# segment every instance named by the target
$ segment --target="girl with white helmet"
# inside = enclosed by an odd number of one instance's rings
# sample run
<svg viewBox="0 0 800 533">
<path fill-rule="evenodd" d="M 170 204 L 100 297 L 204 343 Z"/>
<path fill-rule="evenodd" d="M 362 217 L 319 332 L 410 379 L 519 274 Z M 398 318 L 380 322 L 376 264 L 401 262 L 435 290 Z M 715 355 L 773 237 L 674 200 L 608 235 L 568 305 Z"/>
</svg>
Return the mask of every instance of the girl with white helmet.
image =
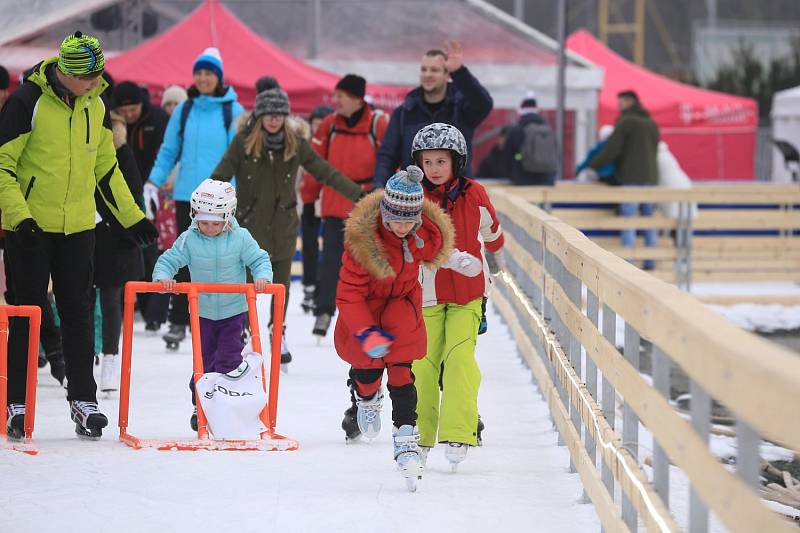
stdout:
<svg viewBox="0 0 800 533">
<path fill-rule="evenodd" d="M 256 291 L 264 290 L 273 277 L 269 254 L 260 248 L 248 230 L 239 226 L 234 216 L 237 204 L 235 189 L 228 183 L 207 178 L 192 193 L 190 211 L 192 221 L 189 229 L 182 233 L 171 247 L 160 256 L 155 266 L 152 279 L 161 282 L 165 289 L 172 289 L 175 284 L 174 277 L 180 268 L 188 266 L 192 282 L 239 284 L 246 282 L 246 267 L 250 268 Z M 214 294 L 202 293 L 199 298 L 200 332 L 204 372 L 228 373 L 242 364 L 242 351 L 245 345 L 243 334 L 248 317 L 246 300 L 243 294 Z M 196 408 L 191 419 L 192 429 L 197 430 Z M 194 404 L 194 383 L 191 379 L 192 400 Z"/>
<path fill-rule="evenodd" d="M 450 124 L 434 123 L 419 130 L 412 142 L 412 158 L 425 174 L 422 182 L 426 197 L 444 209 L 451 217 L 455 230 L 455 252 L 447 263 L 438 269 L 424 265 L 420 270 L 423 313 L 427 335 L 427 355 L 413 364 L 418 397 L 418 425 L 423 456 L 437 442 L 444 444 L 446 458 L 455 466 L 464 458 L 469 447 L 479 445 L 479 420 L 477 402 L 481 376 L 474 354 L 482 312 L 482 305 L 491 281 L 489 274 L 498 274 L 503 268 L 502 248 L 504 239 L 499 220 L 484 187 L 464 175 L 468 153 L 465 139 L 459 130 Z"/>
</svg>

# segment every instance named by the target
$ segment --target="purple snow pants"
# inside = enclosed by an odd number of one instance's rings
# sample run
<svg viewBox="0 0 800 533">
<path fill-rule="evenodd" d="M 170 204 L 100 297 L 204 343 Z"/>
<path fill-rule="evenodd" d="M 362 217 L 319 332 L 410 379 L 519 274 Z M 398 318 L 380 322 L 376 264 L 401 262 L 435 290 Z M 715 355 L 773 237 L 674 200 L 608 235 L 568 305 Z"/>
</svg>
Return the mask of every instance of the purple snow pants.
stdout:
<svg viewBox="0 0 800 533">
<path fill-rule="evenodd" d="M 245 312 L 225 319 L 215 320 L 200 317 L 200 334 L 204 373 L 213 372 L 226 373 L 238 367 L 242 361 L 242 351 L 245 345 L 242 336 L 249 315 Z M 192 392 L 192 402 L 195 403 L 194 386 L 193 376 L 190 380 L 189 388 Z"/>
</svg>

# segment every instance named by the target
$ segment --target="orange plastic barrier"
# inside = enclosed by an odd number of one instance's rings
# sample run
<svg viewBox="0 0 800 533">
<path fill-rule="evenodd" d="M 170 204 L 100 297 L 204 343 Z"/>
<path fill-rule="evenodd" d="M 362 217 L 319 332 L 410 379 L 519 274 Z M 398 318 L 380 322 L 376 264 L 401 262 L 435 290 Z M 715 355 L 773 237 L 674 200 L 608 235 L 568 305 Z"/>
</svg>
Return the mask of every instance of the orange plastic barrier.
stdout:
<svg viewBox="0 0 800 533">
<path fill-rule="evenodd" d="M 127 432 L 129 410 L 133 331 L 134 302 L 136 293 L 145 292 L 160 292 L 183 293 L 188 295 L 193 355 L 193 374 L 196 383 L 204 374 L 201 348 L 198 303 L 199 293 L 244 293 L 247 301 L 253 351 L 263 354 L 256 305 L 256 290 L 251 284 L 176 283 L 173 290 L 165 290 L 160 282 L 129 282 L 125 285 L 124 302 L 122 358 L 119 415 L 120 440 L 133 448 L 153 447 L 162 450 L 257 450 L 284 451 L 298 449 L 298 442 L 275 433 L 280 372 L 280 355 L 281 335 L 272 335 L 269 383 L 267 391 L 264 370 L 266 363 L 262 367 L 262 376 L 269 401 L 259 416 L 267 429 L 258 440 L 214 440 L 209 438 L 206 418 L 200 402 L 196 397 L 198 420 L 197 441 L 178 441 L 147 439 L 140 439 Z M 271 283 L 263 293 L 272 294 L 274 306 L 273 331 L 282 332 L 284 317 L 285 286 Z"/>
<path fill-rule="evenodd" d="M 0 305 L 0 438 L 7 443 L 5 447 L 33 455 L 38 453 L 32 441 L 32 434 L 34 429 L 38 363 L 38 355 L 41 318 L 41 309 L 37 306 L 26 305 L 20 306 Z M 24 430 L 25 436 L 23 442 L 15 442 L 7 440 L 7 398 L 9 317 L 27 317 L 29 321 L 28 356 L 27 369 L 26 396 L 25 400 L 26 410 L 24 420 Z"/>
</svg>

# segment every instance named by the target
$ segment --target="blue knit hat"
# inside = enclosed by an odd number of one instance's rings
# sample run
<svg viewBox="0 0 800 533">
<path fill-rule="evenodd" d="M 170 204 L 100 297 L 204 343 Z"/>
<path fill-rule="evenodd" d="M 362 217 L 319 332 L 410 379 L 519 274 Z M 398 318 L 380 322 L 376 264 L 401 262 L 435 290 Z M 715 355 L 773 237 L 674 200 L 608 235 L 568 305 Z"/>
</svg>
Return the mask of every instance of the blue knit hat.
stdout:
<svg viewBox="0 0 800 533">
<path fill-rule="evenodd" d="M 215 47 L 209 47 L 204 50 L 203 53 L 198 56 L 193 66 L 193 74 L 202 69 L 208 70 L 215 73 L 221 82 L 223 78 L 223 64 L 219 50 Z"/>
</svg>

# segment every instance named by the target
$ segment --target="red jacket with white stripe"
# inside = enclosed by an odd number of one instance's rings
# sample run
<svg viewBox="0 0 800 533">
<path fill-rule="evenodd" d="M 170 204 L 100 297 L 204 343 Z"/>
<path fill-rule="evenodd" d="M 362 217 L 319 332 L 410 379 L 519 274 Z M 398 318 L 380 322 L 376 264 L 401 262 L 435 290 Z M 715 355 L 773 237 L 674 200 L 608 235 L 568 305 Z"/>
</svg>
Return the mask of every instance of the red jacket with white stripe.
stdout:
<svg viewBox="0 0 800 533">
<path fill-rule="evenodd" d="M 489 199 L 486 189 L 475 181 L 468 178 L 457 178 L 431 189 L 426 179 L 425 196 L 444 209 L 451 217 L 456 233 L 454 248 L 467 252 L 478 258 L 483 259 L 483 251 L 495 253 L 501 249 L 504 243 L 504 236 L 494 208 Z M 423 307 L 449 303 L 464 305 L 487 294 L 492 280 L 484 259 L 483 274 L 469 278 L 450 269 L 434 270 L 424 267 L 420 271 L 420 279 L 423 289 Z"/>
<path fill-rule="evenodd" d="M 387 129 L 387 117 L 385 113 L 372 110 L 366 103 L 362 115 L 353 127 L 347 125 L 346 118 L 336 113 L 328 115 L 320 124 L 311 142 L 313 149 L 339 171 L 362 186 L 367 193 L 371 190 L 377 152 Z M 321 209 L 321 216 L 345 219 L 354 206 L 352 202 L 331 188 L 320 183 L 307 175 L 304 178 L 300 193 L 304 203 L 314 202 L 321 192 L 322 196 Z"/>
</svg>

